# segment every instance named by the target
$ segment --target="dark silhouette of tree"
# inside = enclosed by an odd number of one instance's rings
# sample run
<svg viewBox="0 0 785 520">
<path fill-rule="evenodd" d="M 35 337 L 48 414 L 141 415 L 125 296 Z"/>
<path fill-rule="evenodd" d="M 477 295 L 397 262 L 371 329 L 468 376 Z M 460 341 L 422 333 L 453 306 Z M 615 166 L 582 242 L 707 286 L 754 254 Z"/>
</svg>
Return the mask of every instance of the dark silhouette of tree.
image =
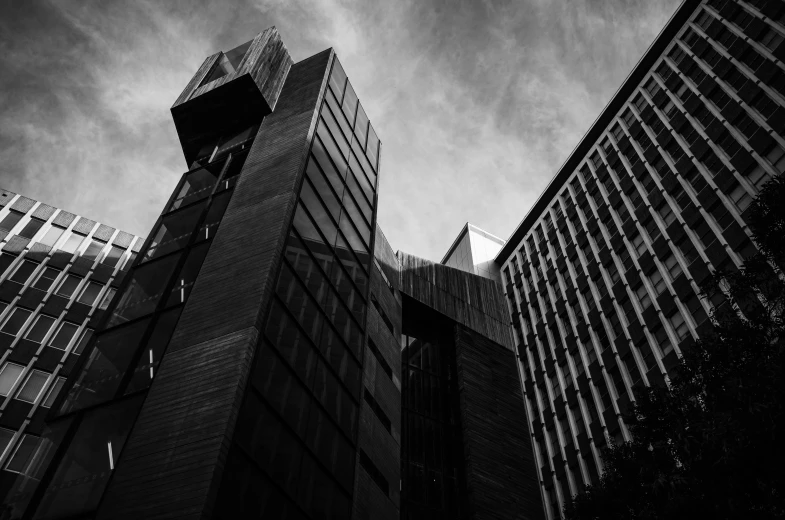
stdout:
<svg viewBox="0 0 785 520">
<path fill-rule="evenodd" d="M 704 296 L 719 304 L 712 313 L 714 331 L 687 348 L 669 388 L 643 388 L 636 390 L 636 404 L 625 417 L 634 441 L 608 447 L 603 453 L 605 471 L 599 482 L 573 498 L 563 511 L 568 520 L 611 519 L 755 519 L 785 517 L 785 450 L 783 446 L 783 405 L 785 398 L 783 311 L 785 304 L 785 182 L 779 176 L 767 184 L 749 210 L 748 221 L 760 253 L 746 260 L 741 271 L 717 273 L 704 289 Z"/>
</svg>

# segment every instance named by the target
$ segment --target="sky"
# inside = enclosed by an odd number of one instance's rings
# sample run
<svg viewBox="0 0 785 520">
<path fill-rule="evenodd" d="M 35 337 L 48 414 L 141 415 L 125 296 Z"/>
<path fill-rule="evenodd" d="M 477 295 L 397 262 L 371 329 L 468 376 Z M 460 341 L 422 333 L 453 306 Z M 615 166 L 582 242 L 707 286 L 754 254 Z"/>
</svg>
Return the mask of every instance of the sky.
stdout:
<svg viewBox="0 0 785 520">
<path fill-rule="evenodd" d="M 236 46 L 275 24 L 295 62 L 333 46 L 382 142 L 378 221 L 394 249 L 440 261 L 466 221 L 504 239 L 508 238 L 679 4 L 679 0 L 356 0 L 127 1 L 105 0 L 5 0 L 0 3 L 0 186 L 138 235 L 146 236 L 186 167 L 169 109 L 206 56 Z"/>
</svg>

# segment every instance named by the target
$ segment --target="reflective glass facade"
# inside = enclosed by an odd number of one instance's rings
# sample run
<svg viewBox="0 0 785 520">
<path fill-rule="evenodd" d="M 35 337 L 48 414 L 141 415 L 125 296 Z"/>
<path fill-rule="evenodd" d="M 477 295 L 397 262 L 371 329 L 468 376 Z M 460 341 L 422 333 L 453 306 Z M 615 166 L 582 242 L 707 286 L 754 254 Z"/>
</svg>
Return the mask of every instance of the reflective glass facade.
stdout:
<svg viewBox="0 0 785 520">
<path fill-rule="evenodd" d="M 599 450 L 608 443 L 627 441 L 629 433 L 619 414 L 629 408 L 636 385 L 664 385 L 686 345 L 700 336 L 714 302 L 699 298 L 701 284 L 716 270 L 736 269 L 756 251 L 744 213 L 765 182 L 785 170 L 785 72 L 782 40 L 785 33 L 785 6 L 781 2 L 713 0 L 706 2 L 685 2 L 642 60 L 497 258 L 500 265 L 519 357 L 528 415 L 548 515 L 555 519 L 566 499 L 597 479 L 603 468 Z"/>
<path fill-rule="evenodd" d="M 36 483 L 30 479 L 52 453 L 54 437 L 63 433 L 62 429 L 55 434 L 45 426 L 45 420 L 66 382 L 89 355 L 89 342 L 142 246 L 143 239 L 96 222 L 10 192 L 0 190 L 0 325 L 0 342 L 2 357 L 0 364 L 0 393 L 3 398 L 0 413 L 0 494 L 9 506 L 6 518 L 18 518 L 21 510 L 13 505 L 27 502 Z"/>
</svg>

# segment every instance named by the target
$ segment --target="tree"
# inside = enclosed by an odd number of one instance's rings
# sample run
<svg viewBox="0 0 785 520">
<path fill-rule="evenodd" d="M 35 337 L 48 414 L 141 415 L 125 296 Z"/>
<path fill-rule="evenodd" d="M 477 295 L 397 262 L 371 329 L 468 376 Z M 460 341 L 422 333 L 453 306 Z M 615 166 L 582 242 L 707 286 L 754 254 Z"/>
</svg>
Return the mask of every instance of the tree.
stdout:
<svg viewBox="0 0 785 520">
<path fill-rule="evenodd" d="M 704 296 L 718 304 L 712 313 L 713 331 L 683 351 L 683 358 L 668 388 L 642 388 L 636 391 L 636 403 L 624 419 L 629 426 L 633 441 L 611 446 L 602 452 L 605 470 L 599 482 L 573 498 L 563 511 L 568 520 L 610 519 L 785 518 L 785 451 L 783 444 L 785 389 L 785 341 L 783 317 L 785 302 L 785 181 L 779 176 L 767 184 L 749 210 L 748 221 L 760 253 L 746 261 L 741 271 L 717 273 L 704 289 Z"/>
</svg>

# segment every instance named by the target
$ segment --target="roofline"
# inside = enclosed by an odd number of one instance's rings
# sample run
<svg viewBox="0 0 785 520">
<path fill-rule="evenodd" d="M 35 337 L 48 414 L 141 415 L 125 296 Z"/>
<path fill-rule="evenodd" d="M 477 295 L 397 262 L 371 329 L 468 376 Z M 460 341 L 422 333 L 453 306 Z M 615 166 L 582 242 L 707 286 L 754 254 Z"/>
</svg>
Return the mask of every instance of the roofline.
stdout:
<svg viewBox="0 0 785 520">
<path fill-rule="evenodd" d="M 464 235 L 468 232 L 469 222 L 467 221 L 461 229 L 457 236 L 454 240 L 447 252 L 439 263 L 444 264 L 445 262 L 453 252 Z"/>
<path fill-rule="evenodd" d="M 543 192 L 517 227 L 495 258 L 495 263 L 501 267 L 537 220 L 543 211 L 566 182 L 612 121 L 616 114 L 624 105 L 684 24 L 701 3 L 701 0 L 683 0 L 666 24 L 623 82 L 551 180 Z"/>
</svg>

